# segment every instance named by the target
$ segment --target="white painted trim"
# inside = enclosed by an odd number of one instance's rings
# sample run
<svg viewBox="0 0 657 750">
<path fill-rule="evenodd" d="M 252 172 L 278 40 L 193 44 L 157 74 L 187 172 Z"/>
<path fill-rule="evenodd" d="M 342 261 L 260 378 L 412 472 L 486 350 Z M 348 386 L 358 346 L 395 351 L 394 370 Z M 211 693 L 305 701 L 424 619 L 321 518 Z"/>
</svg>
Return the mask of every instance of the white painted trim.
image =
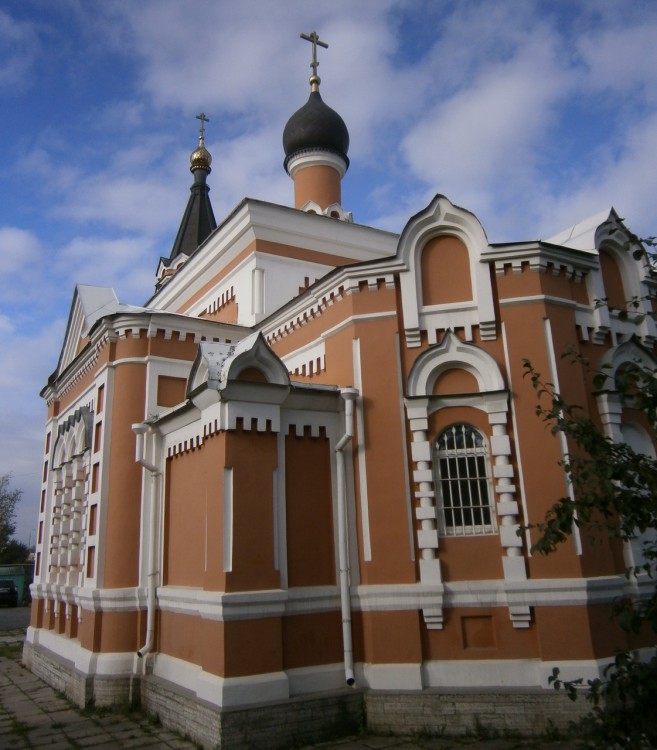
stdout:
<svg viewBox="0 0 657 750">
<path fill-rule="evenodd" d="M 340 608 L 340 592 L 338 586 L 324 586 L 300 587 L 288 589 L 287 594 L 287 600 L 285 604 L 285 613 L 294 615 L 336 610 Z"/>
<path fill-rule="evenodd" d="M 504 298 L 499 301 L 500 307 L 507 306 L 541 303 L 542 304 L 549 303 L 568 308 L 575 308 L 580 309 L 582 305 L 571 299 L 563 298 L 545 294 L 539 294 L 537 295 L 531 295 L 522 297 Z"/>
<path fill-rule="evenodd" d="M 547 680 L 555 667 L 559 668 L 561 678 L 566 680 L 583 677 L 585 681 L 600 676 L 611 658 L 596 660 L 563 660 L 543 662 L 538 659 L 480 659 L 474 660 L 449 660 L 429 661 L 422 664 L 358 664 L 359 682 L 372 689 L 419 690 L 426 688 L 519 688 L 539 687 L 551 690 Z M 153 659 L 153 675 L 195 694 L 198 698 L 223 707 L 249 705 L 286 699 L 292 695 L 302 695 L 343 688 L 343 665 L 338 663 L 242 677 L 226 678 L 204 671 L 201 666 L 163 653 L 156 653 Z M 28 627 L 25 641 L 32 646 L 42 648 L 73 665 L 83 675 L 102 677 L 128 676 L 136 673 L 135 653 L 129 652 L 103 654 L 91 652 L 81 647 L 79 642 L 47 630 Z"/>
<path fill-rule="evenodd" d="M 610 603 L 631 592 L 631 586 L 624 574 L 594 578 L 581 578 L 514 580 L 497 579 L 453 582 L 443 582 L 440 586 L 419 584 L 377 585 L 352 587 L 352 608 L 362 611 L 409 610 L 425 608 L 439 590 L 443 593 L 445 607 L 465 607 L 532 606 L 574 606 L 592 604 Z"/>
<path fill-rule="evenodd" d="M 397 254 L 404 267 L 399 274 L 404 324 L 407 334 L 407 345 L 411 347 L 420 346 L 420 330 L 427 330 L 430 338 L 435 337 L 435 328 L 465 327 L 469 339 L 473 325 L 478 325 L 483 339 L 494 339 L 496 318 L 488 263 L 483 262 L 489 247 L 485 232 L 475 215 L 453 204 L 444 196 L 437 194 L 428 206 L 409 220 L 400 237 Z M 421 254 L 429 240 L 442 236 L 454 236 L 463 242 L 468 253 L 472 300 L 465 301 L 462 315 L 455 309 L 438 312 L 424 305 L 422 298 L 421 267 Z"/>
<path fill-rule="evenodd" d="M 320 692 L 344 689 L 345 685 L 344 672 L 344 663 L 339 663 L 319 665 L 286 670 L 289 683 L 290 696 L 305 695 Z"/>
<path fill-rule="evenodd" d="M 422 679 L 425 688 L 508 688 L 549 687 L 540 670 L 541 662 L 537 659 L 492 659 L 480 658 L 475 660 L 446 660 L 425 662 L 422 666 Z"/>
<path fill-rule="evenodd" d="M 436 381 L 443 372 L 456 368 L 465 370 L 474 376 L 479 386 L 478 396 L 484 397 L 488 393 L 498 393 L 506 389 L 506 383 L 497 363 L 491 355 L 481 348 L 472 344 L 462 342 L 452 331 L 448 331 L 439 345 L 426 350 L 414 362 L 407 379 L 407 393 L 410 398 L 431 396 Z"/>
<path fill-rule="evenodd" d="M 230 678 L 226 678 L 207 672 L 200 666 L 163 653 L 157 653 L 154 658 L 153 675 L 192 692 L 200 699 L 220 707 L 242 706 L 285 700 L 290 696 L 287 675 L 283 672 L 278 672 Z"/>
<path fill-rule="evenodd" d="M 517 447 L 515 452 L 515 456 L 518 473 L 518 482 L 520 489 L 520 495 L 523 512 L 523 518 L 528 524 L 529 515 L 524 478 L 521 450 Z M 504 356 L 509 392 L 513 394 L 515 392 L 512 380 L 509 351 L 505 323 L 501 323 L 501 332 Z M 516 410 L 515 405 L 515 398 L 510 398 L 509 402 L 513 431 L 518 445 L 522 445 L 519 436 Z M 531 535 L 529 529 L 525 529 L 525 548 L 527 556 L 531 558 Z"/>
<path fill-rule="evenodd" d="M 531 271 L 536 272 L 551 273 L 556 276 L 564 270 L 569 278 L 581 279 L 588 272 L 597 266 L 597 260 L 593 253 L 580 248 L 568 247 L 561 247 L 537 241 L 535 242 L 515 243 L 498 247 L 489 247 L 482 255 L 482 259 L 489 264 L 494 264 L 496 275 L 500 276 L 504 274 L 505 267 L 511 267 L 514 274 L 521 273 L 523 264 L 528 263 Z"/>
<path fill-rule="evenodd" d="M 172 407 L 158 404 L 157 397 L 160 376 L 180 378 L 187 381 L 193 362 L 188 360 L 172 359 L 168 359 L 160 357 L 154 358 L 150 356 L 146 358 L 147 362 L 146 387 L 146 401 L 144 413 L 144 418 L 149 418 L 155 414 L 169 409 Z M 185 400 L 184 394 L 181 402 Z"/>
<path fill-rule="evenodd" d="M 304 365 L 307 367 L 310 363 L 316 364 L 319 359 L 320 363 L 320 370 L 326 370 L 326 359 L 325 342 L 322 338 L 312 342 L 281 357 L 281 359 L 290 373 L 294 374 L 301 371 Z M 314 375 L 318 371 L 314 369 Z"/>
<path fill-rule="evenodd" d="M 384 231 L 345 222 L 328 222 L 324 216 L 318 216 L 282 206 L 246 199 L 194 254 L 175 275 L 151 300 L 151 306 L 158 309 L 177 309 L 202 288 L 207 279 L 217 276 L 229 263 L 254 242 L 261 240 L 336 256 L 351 258 L 355 261 L 373 260 L 394 255 L 397 241 L 397 235 Z"/>
<path fill-rule="evenodd" d="M 224 621 L 233 621 L 245 619 L 256 619 L 283 616 L 285 610 L 285 603 L 288 597 L 285 591 L 276 589 L 263 591 L 230 593 L 206 591 L 193 587 L 164 586 L 159 588 L 157 592 L 159 610 L 201 617 L 205 619 Z"/>
<path fill-rule="evenodd" d="M 67 372 L 61 365 L 55 373 L 58 379 L 56 386 L 46 386 L 45 396 L 49 404 L 56 398 L 61 398 L 86 374 L 96 365 L 100 352 L 105 346 L 121 337 L 127 331 L 143 331 L 150 339 L 160 331 L 170 334 L 177 331 L 182 341 L 191 335 L 197 343 L 204 337 L 208 340 L 226 340 L 237 341 L 248 333 L 236 325 L 223 323 L 190 316 L 142 308 L 126 312 L 118 312 L 98 322 L 88 345 L 74 359 L 76 367 Z M 125 358 L 101 365 L 96 374 L 96 378 L 107 368 L 112 369 L 117 362 L 141 361 L 147 358 Z"/>
<path fill-rule="evenodd" d="M 402 447 L 405 495 L 405 501 L 407 513 L 409 552 L 410 559 L 415 562 L 414 528 L 412 498 L 410 489 L 411 485 L 409 471 L 409 464 L 408 445 L 406 427 L 406 417 L 404 408 L 400 408 L 399 412 L 400 422 L 400 434 Z M 400 406 L 404 403 L 404 398 L 405 394 L 401 356 L 401 345 L 399 332 L 395 332 L 395 346 L 398 392 L 398 402 Z"/>
<path fill-rule="evenodd" d="M 79 640 L 69 638 L 50 630 L 29 627 L 26 634 L 26 642 L 36 647 L 40 647 L 50 652 L 60 658 L 73 664 L 75 668 L 85 675 L 102 676 L 125 676 L 133 674 L 135 656 L 134 652 L 106 653 L 97 653 L 89 651 L 81 646 Z"/>
<path fill-rule="evenodd" d="M 636 593 L 634 584 L 622 574 L 592 578 L 560 578 L 520 580 L 506 580 L 502 579 L 448 582 L 436 586 L 417 583 L 386 585 L 351 585 L 351 605 L 355 611 L 404 611 L 422 609 L 433 601 L 437 592 L 442 592 L 446 607 L 557 606 L 580 606 L 613 602 L 620 597 Z M 231 621 L 313 613 L 338 610 L 340 601 L 338 586 L 296 587 L 288 590 L 276 589 L 261 591 L 230 593 L 206 591 L 192 587 L 161 586 L 157 590 L 158 608 L 165 612 L 173 612 L 215 620 Z M 32 589 L 35 599 L 52 599 L 74 603 L 89 611 L 132 611 L 145 608 L 146 589 L 98 589 L 92 590 L 37 584 Z"/>
<path fill-rule="evenodd" d="M 408 691 L 421 690 L 423 686 L 422 670 L 420 664 L 399 663 L 395 664 L 365 664 L 363 666 L 363 677 L 367 686 L 375 690 L 404 690 Z"/>
<path fill-rule="evenodd" d="M 223 471 L 223 520 L 222 524 L 223 534 L 223 572 L 231 572 L 233 564 L 233 468 L 226 466 Z"/>
<path fill-rule="evenodd" d="M 287 675 L 283 672 L 278 672 L 227 678 L 219 677 L 204 671 L 199 675 L 197 693 L 199 698 L 223 707 L 233 707 L 275 702 L 289 699 L 289 687 Z"/>
<path fill-rule="evenodd" d="M 203 671 L 201 666 L 191 662 L 174 657 L 164 653 L 158 652 L 153 656 L 153 674 L 158 677 L 195 693 L 200 676 Z"/>
<path fill-rule="evenodd" d="M 290 177 L 294 180 L 296 173 L 305 168 L 319 166 L 327 166 L 333 168 L 339 175 L 341 180 L 347 169 L 347 163 L 342 157 L 335 153 L 322 150 L 315 150 L 309 151 L 305 150 L 292 156 L 287 164 L 287 171 Z"/>
<path fill-rule="evenodd" d="M 342 321 L 331 328 L 327 329 L 321 333 L 321 339 L 326 339 L 357 323 L 397 318 L 397 312 L 393 310 L 366 314 L 353 315 L 343 319 Z"/>
<path fill-rule="evenodd" d="M 360 283 L 364 281 L 368 284 L 368 290 L 376 290 L 376 281 L 383 280 L 387 289 L 394 289 L 394 275 L 387 266 L 382 271 L 379 266 L 365 265 L 361 267 L 348 267 L 330 275 L 326 280 L 318 282 L 311 290 L 281 308 L 261 329 L 269 341 L 285 337 L 298 326 L 306 323 L 308 319 L 320 317 L 324 310 L 342 300 L 343 296 L 360 292 Z M 362 318 L 386 316 L 397 319 L 397 309 L 390 311 L 363 316 Z M 335 328 L 340 329 L 341 324 Z"/>
<path fill-rule="evenodd" d="M 544 326 L 544 336 L 550 371 L 549 376 L 557 393 L 561 392 L 558 373 L 558 368 L 550 319 L 546 317 L 543 322 Z M 573 525 L 571 534 L 576 555 L 582 555 L 582 545 L 580 531 L 576 524 Z M 560 444 L 562 459 L 565 463 L 569 455 L 567 440 L 565 434 L 559 430 L 558 437 Z M 572 484 L 564 472 L 564 480 L 566 492 L 573 502 L 575 498 L 574 491 Z M 532 519 L 526 518 L 527 522 L 532 522 Z"/>
<path fill-rule="evenodd" d="M 364 561 L 369 562 L 372 558 L 369 512 L 366 454 L 365 446 L 366 442 L 362 398 L 357 398 L 355 404 L 355 412 L 357 432 L 356 450 L 359 470 L 359 488 L 362 537 L 362 553 Z M 360 395 L 363 391 L 360 344 L 360 338 L 354 338 L 352 342 L 352 350 L 354 386 Z"/>
</svg>

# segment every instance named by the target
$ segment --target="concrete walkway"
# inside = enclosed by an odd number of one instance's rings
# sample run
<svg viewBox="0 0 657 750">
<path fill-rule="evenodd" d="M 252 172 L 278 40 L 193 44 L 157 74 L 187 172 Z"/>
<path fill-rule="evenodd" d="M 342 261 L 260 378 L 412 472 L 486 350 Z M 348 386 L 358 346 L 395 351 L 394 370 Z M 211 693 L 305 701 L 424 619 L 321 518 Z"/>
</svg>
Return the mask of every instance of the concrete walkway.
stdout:
<svg viewBox="0 0 657 750">
<path fill-rule="evenodd" d="M 140 712 L 86 712 L 73 707 L 68 700 L 44 683 L 21 665 L 20 660 L 24 635 L 22 631 L 6 631 L 0 634 L 0 747 L 16 750 L 27 748 L 47 748 L 51 750 L 62 750 L 70 748 L 93 748 L 97 750 L 115 750 L 119 748 L 169 748 L 194 750 L 195 744 L 155 724 Z"/>
<path fill-rule="evenodd" d="M 24 634 L 22 630 L 5 630 L 0 633 L 0 747 L 15 750 L 46 748 L 50 750 L 64 750 L 70 748 L 92 748 L 96 750 L 115 750 L 119 748 L 174 748 L 180 750 L 198 748 L 195 743 L 161 727 L 139 711 L 82 711 L 23 667 L 20 662 Z M 569 741 L 546 741 L 509 739 L 455 738 L 410 738 L 366 735 L 305 746 L 303 750 L 462 750 L 567 750 L 574 745 Z M 293 750 L 302 750 L 297 745 Z"/>
</svg>

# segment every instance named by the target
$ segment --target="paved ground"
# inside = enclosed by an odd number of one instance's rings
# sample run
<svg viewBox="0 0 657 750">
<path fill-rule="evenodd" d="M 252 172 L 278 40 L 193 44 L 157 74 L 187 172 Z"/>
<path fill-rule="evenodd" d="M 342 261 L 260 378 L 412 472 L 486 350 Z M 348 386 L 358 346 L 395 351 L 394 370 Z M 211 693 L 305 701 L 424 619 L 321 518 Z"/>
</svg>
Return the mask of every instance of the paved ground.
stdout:
<svg viewBox="0 0 657 750">
<path fill-rule="evenodd" d="M 92 748 L 96 750 L 114 750 L 118 748 L 175 748 L 181 750 L 197 748 L 195 744 L 156 724 L 139 712 L 88 712 L 79 710 L 23 667 L 20 662 L 24 631 L 15 627 L 8 629 L 5 613 L 0 615 L 0 747 L 15 750 L 46 748 L 50 750 L 64 750 L 70 748 Z M 306 746 L 302 750 L 451 750 L 569 750 L 573 745 L 567 741 L 522 741 L 517 739 L 451 738 L 410 738 L 368 735 Z"/>
<path fill-rule="evenodd" d="M 159 748 L 194 749 L 197 745 L 155 724 L 138 712 L 117 713 L 83 712 L 74 707 L 63 697 L 19 664 L 24 632 L 13 630 L 0 633 L 0 747 L 16 750 L 27 748 L 47 748 L 51 750 L 62 750 L 70 748 L 93 748 L 97 750 L 115 750 L 119 748 Z"/>
</svg>

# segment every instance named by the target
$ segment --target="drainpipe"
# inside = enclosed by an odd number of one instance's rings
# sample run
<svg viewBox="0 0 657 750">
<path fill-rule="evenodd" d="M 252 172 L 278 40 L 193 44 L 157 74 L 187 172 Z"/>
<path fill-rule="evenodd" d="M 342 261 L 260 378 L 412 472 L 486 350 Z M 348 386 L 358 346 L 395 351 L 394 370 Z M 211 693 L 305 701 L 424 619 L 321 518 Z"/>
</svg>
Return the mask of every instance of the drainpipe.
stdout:
<svg viewBox="0 0 657 750">
<path fill-rule="evenodd" d="M 147 530 L 149 555 L 147 577 L 147 618 L 146 641 L 142 647 L 137 651 L 137 656 L 142 658 L 152 650 L 154 639 L 154 626 L 156 603 L 156 588 L 157 564 L 155 547 L 156 537 L 157 507 L 161 473 L 157 466 L 150 462 L 144 457 L 145 451 L 145 434 L 149 429 L 149 425 L 145 423 L 132 424 L 132 429 L 136 436 L 136 462 L 149 472 L 151 480 L 149 518 Z"/>
<path fill-rule="evenodd" d="M 358 390 L 353 388 L 343 388 L 340 392 L 345 402 L 345 433 L 335 446 L 338 514 L 338 540 L 341 608 L 345 675 L 347 685 L 353 686 L 355 682 L 351 625 L 351 612 L 349 582 L 350 575 L 348 551 L 345 468 L 345 461 L 344 450 L 353 438 L 353 404 L 358 395 Z"/>
</svg>

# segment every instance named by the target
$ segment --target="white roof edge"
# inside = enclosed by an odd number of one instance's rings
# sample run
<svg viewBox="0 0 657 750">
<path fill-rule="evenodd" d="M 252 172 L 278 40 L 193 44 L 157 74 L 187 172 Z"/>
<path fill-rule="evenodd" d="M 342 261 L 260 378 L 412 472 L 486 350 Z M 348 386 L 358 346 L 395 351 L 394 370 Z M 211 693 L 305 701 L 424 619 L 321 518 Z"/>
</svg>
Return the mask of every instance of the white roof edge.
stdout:
<svg viewBox="0 0 657 750">
<path fill-rule="evenodd" d="M 86 335 L 95 322 L 99 319 L 105 316 L 116 312 L 120 304 L 113 288 L 81 284 L 77 284 L 76 289 L 82 309 L 84 320 L 82 335 Z"/>
<path fill-rule="evenodd" d="M 323 253 L 350 258 L 354 263 L 382 258 L 395 254 L 399 235 L 389 231 L 324 216 L 317 216 L 289 207 L 246 198 L 189 259 L 172 279 L 150 298 L 149 302 L 156 303 L 158 309 L 166 309 L 170 306 L 179 304 L 194 293 L 201 284 L 201 279 L 206 272 L 215 273 L 232 259 L 231 253 L 237 253 L 254 241 L 266 240 Z"/>
<path fill-rule="evenodd" d="M 607 221 L 615 212 L 612 206 L 555 234 L 542 240 L 548 243 L 581 250 L 588 250 L 590 251 L 595 249 L 595 234 L 599 226 Z"/>
</svg>

